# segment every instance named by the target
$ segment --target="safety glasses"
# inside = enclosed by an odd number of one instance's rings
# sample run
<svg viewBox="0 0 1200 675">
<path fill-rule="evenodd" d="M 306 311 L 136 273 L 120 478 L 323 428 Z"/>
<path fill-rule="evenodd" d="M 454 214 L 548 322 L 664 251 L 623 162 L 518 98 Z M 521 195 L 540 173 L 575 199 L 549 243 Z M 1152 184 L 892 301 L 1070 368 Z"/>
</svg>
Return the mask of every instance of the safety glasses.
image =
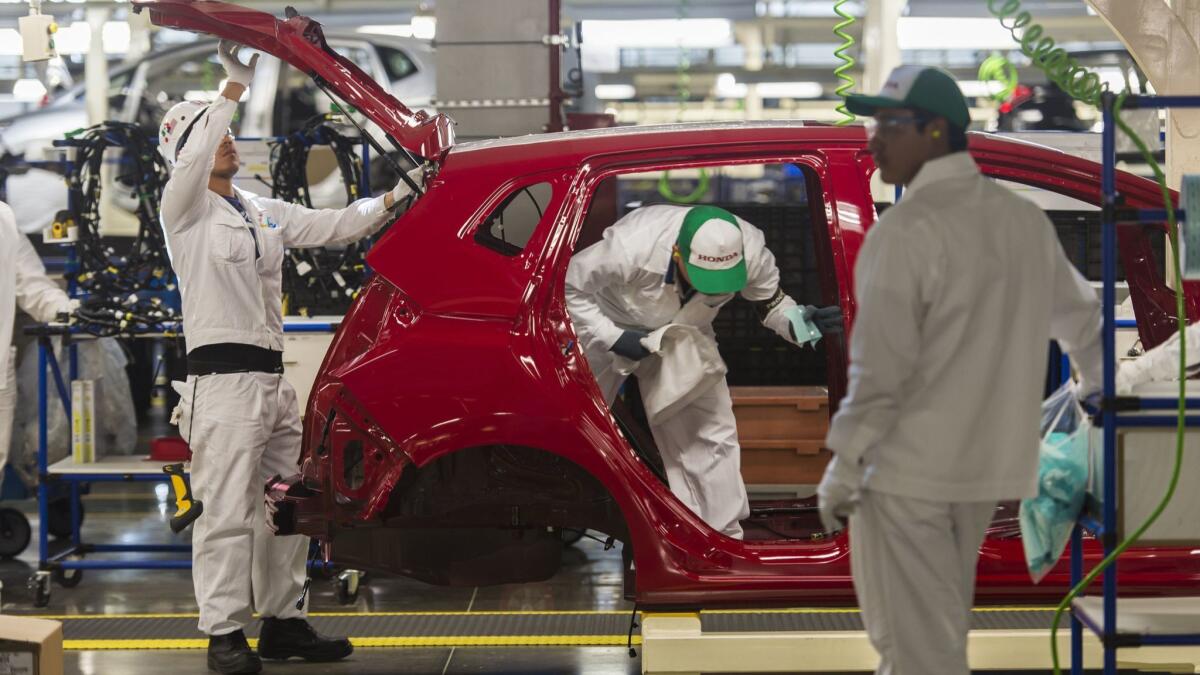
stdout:
<svg viewBox="0 0 1200 675">
<path fill-rule="evenodd" d="M 922 123 L 924 119 L 918 116 L 889 116 L 881 118 L 865 118 L 864 123 L 868 139 L 878 136 L 885 138 L 895 136 L 902 128 Z"/>
</svg>

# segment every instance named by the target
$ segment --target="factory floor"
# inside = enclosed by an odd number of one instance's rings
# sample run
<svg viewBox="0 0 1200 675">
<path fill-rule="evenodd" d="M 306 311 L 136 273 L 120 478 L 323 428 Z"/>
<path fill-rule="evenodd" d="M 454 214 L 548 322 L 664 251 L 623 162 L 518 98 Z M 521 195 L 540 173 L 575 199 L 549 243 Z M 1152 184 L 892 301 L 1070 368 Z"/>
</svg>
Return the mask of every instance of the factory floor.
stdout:
<svg viewBox="0 0 1200 675">
<path fill-rule="evenodd" d="M 619 548 L 605 552 L 601 543 L 586 539 L 564 550 L 562 569 L 555 577 L 542 583 L 473 588 L 439 588 L 397 576 L 371 575 L 354 605 L 338 604 L 332 581 L 314 580 L 310 612 L 462 612 L 594 610 L 630 611 L 633 607 L 622 598 Z M 639 673 L 639 661 L 630 658 L 624 645 L 611 647 L 393 648 L 358 648 L 349 661 L 332 664 L 308 664 L 296 660 L 265 663 L 264 673 L 332 674 L 433 673 L 574 673 L 611 674 Z M 0 562 L 4 614 L 69 615 L 191 614 L 196 612 L 190 570 L 125 571 L 87 571 L 79 585 L 71 589 L 53 585 L 49 606 L 35 610 L 27 581 L 37 566 L 35 502 L 7 502 L 30 516 L 36 538 L 19 558 Z M 88 540 L 98 542 L 156 544 L 180 543 L 167 526 L 168 503 L 159 500 L 152 484 L 94 484 L 91 494 L 84 497 L 86 513 L 84 531 Z M 102 650 L 88 651 L 67 650 L 65 673 L 119 675 L 207 673 L 203 649 L 147 650 Z"/>
<path fill-rule="evenodd" d="M 619 548 L 605 552 L 602 543 L 587 539 L 564 549 L 561 572 L 542 583 L 473 588 L 444 588 L 394 576 L 372 575 L 353 605 L 339 605 L 331 581 L 315 580 L 312 589 L 311 611 L 315 614 L 338 612 L 371 613 L 400 612 L 630 612 L 633 606 L 622 598 Z M 296 660 L 266 663 L 263 673 L 429 674 L 470 673 L 571 674 L 611 675 L 640 673 L 640 658 L 631 658 L 623 645 L 592 647 L 509 646 L 503 647 L 359 647 L 349 660 L 332 664 L 308 664 Z M 35 502 L 6 502 L 31 517 L 36 538 L 19 558 L 0 562 L 3 613 L 63 617 L 150 615 L 183 622 L 188 633 L 196 610 L 189 570 L 129 571 L 87 571 L 80 584 L 72 589 L 53 585 L 49 606 L 35 609 L 27 581 L 37 566 Z M 86 518 L 84 529 L 88 541 L 133 544 L 182 543 L 167 528 L 169 506 L 152 483 L 96 483 L 85 498 Z M 186 674 L 207 672 L 203 648 L 156 649 L 68 648 L 65 654 L 66 674 L 105 675 Z M 628 625 L 620 616 L 622 634 Z"/>
</svg>

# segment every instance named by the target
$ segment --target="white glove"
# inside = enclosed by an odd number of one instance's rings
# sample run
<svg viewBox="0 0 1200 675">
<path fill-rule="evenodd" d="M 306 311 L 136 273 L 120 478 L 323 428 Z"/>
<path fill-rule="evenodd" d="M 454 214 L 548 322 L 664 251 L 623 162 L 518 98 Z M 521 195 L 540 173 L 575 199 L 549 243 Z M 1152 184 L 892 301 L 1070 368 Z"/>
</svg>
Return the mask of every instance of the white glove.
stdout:
<svg viewBox="0 0 1200 675">
<path fill-rule="evenodd" d="M 405 180 L 401 179 L 391 192 L 392 198 L 393 206 L 399 204 L 401 200 L 413 193 L 412 189 Z M 410 179 L 423 190 L 424 188 L 424 167 L 420 165 L 407 172 L 408 179 Z"/>
<path fill-rule="evenodd" d="M 827 467 L 817 490 L 820 518 L 825 531 L 831 533 L 843 529 L 841 518 L 849 517 L 857 508 L 866 473 L 862 466 L 843 461 L 835 454 Z"/>
<path fill-rule="evenodd" d="M 76 298 L 69 298 L 65 308 L 57 313 L 56 320 L 70 325 L 74 325 L 76 318 L 75 313 L 81 305 L 80 299 Z"/>
<path fill-rule="evenodd" d="M 229 83 L 236 83 L 248 88 L 253 77 L 259 54 L 255 54 L 251 57 L 248 65 L 242 64 L 239 59 L 239 54 L 242 46 L 234 42 L 226 40 L 221 40 L 218 47 L 218 57 L 228 77 Z"/>
</svg>

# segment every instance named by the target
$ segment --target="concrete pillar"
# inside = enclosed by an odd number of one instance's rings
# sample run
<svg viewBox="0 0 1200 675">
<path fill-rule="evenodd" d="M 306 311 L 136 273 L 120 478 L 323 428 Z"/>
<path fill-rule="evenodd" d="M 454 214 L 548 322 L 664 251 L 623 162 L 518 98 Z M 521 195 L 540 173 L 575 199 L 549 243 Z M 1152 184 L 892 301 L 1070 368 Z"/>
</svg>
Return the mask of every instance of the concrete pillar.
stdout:
<svg viewBox="0 0 1200 675">
<path fill-rule="evenodd" d="M 748 84 L 744 104 L 745 104 L 744 113 L 745 119 L 750 120 L 759 120 L 764 118 L 763 100 L 758 90 L 758 85 L 755 83 Z"/>
<path fill-rule="evenodd" d="M 103 28 L 113 12 L 110 8 L 89 5 L 85 11 L 86 20 L 91 34 L 89 49 L 85 59 L 85 101 L 89 125 L 100 123 L 108 118 L 108 92 L 109 82 L 106 58 L 103 43 Z"/>
<path fill-rule="evenodd" d="M 882 87 L 888 75 L 893 69 L 901 64 L 901 51 L 899 47 L 896 27 L 908 0 L 868 0 L 863 20 L 862 37 L 862 47 L 858 59 L 859 67 L 863 69 L 863 75 L 857 88 L 858 93 L 877 93 Z"/>
<path fill-rule="evenodd" d="M 763 31 L 760 26 L 752 22 L 736 22 L 735 27 L 736 42 L 741 45 L 745 55 L 744 68 L 748 71 L 761 71 L 764 63 L 764 49 Z"/>
<path fill-rule="evenodd" d="M 1200 18 L 1200 0 L 1174 0 L 1173 7 L 1164 0 L 1086 0 L 1113 30 L 1148 77 L 1158 94 L 1187 95 L 1200 95 L 1200 48 L 1196 39 Z M 1195 171 L 1200 165 L 1200 109 L 1179 109 L 1168 112 L 1167 137 L 1167 173 L 1169 185 L 1178 190 L 1184 170 Z"/>
</svg>

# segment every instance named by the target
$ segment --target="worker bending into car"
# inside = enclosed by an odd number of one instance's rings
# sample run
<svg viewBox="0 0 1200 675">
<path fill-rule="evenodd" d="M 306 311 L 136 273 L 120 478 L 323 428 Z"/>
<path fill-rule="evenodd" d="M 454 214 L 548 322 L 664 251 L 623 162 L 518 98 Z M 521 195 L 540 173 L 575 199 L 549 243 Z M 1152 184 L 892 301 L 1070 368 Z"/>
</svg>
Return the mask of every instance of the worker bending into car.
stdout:
<svg viewBox="0 0 1200 675">
<path fill-rule="evenodd" d="M 902 199 L 882 215 L 868 233 L 855 265 L 856 314 L 850 344 L 848 391 L 831 423 L 825 445 L 835 454 L 818 489 L 821 517 L 828 530 L 840 529 L 839 517 L 849 516 L 850 554 L 855 588 L 868 636 L 880 656 L 881 675 L 968 675 L 967 640 L 978 553 L 998 502 L 1037 495 L 1039 422 L 1049 340 L 1054 339 L 1070 354 L 1081 377 L 1079 392 L 1097 392 L 1102 378 L 1101 307 L 1095 293 L 1064 254 L 1054 227 L 1038 206 L 982 175 L 967 150 L 968 107 L 953 78 L 939 69 L 905 65 L 893 71 L 878 96 L 850 95 L 845 104 L 855 114 L 868 115 L 868 148 L 885 182 L 907 187 Z"/>
<path fill-rule="evenodd" d="M 193 495 L 205 505 L 193 531 L 193 582 L 199 609 L 199 629 L 209 635 L 208 668 L 221 673 L 256 673 L 262 669 L 260 658 L 329 661 L 344 658 L 353 650 L 348 640 L 321 637 L 308 625 L 302 596 L 309 539 L 301 536 L 275 537 L 265 523 L 264 484 L 273 474 L 295 474 L 301 446 L 301 427 L 295 390 L 282 376 L 281 267 L 285 248 L 347 244 L 372 234 L 388 221 L 390 209 L 412 191 L 404 181 L 380 197 L 359 200 L 341 210 L 315 210 L 273 199 L 261 198 L 232 186 L 240 161 L 229 127 L 239 101 L 252 79 L 258 54 L 245 65 L 238 58 L 239 47 L 223 40 L 217 52 L 229 79 L 215 103 L 181 102 L 168 111 L 160 127 L 160 150 L 174 170 L 162 196 L 161 213 L 172 263 L 180 281 L 187 348 L 188 379 L 178 386 L 180 431 L 193 450 L 191 476 Z M 257 654 L 249 648 L 242 629 L 252 618 L 252 607 L 263 617 Z"/>
<path fill-rule="evenodd" d="M 652 205 L 636 209 L 605 230 L 602 240 L 573 255 L 566 277 L 567 307 L 592 371 L 608 404 L 612 404 L 628 372 L 620 362 L 639 362 L 651 355 L 646 343 L 650 333 L 674 323 L 698 328 L 703 350 L 722 368 L 717 380 L 702 391 L 691 392 L 687 403 L 658 424 L 652 419 L 649 427 L 662 457 L 671 491 L 712 528 L 738 540 L 744 535 L 739 521 L 749 516 L 749 504 L 740 471 L 740 450 L 731 399 L 711 324 L 721 308 L 738 293 L 758 307 L 763 324 L 794 345 L 814 342 L 822 334 L 842 332 L 842 314 L 839 307 L 800 306 L 780 288 L 780 273 L 760 229 L 722 209 L 711 206 Z M 657 377 L 678 380 L 691 374 L 663 369 Z"/>
</svg>

